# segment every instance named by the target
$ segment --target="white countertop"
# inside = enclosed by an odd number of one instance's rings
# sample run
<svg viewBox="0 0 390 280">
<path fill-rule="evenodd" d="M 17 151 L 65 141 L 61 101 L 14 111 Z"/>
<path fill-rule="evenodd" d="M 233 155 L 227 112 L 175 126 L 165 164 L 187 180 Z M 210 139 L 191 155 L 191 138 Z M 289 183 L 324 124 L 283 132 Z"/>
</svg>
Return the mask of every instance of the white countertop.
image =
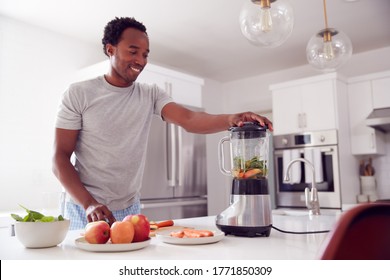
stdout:
<svg viewBox="0 0 390 280">
<path fill-rule="evenodd" d="M 10 236 L 10 230 L 7 226 L 0 229 L 0 260 L 8 260 L 49 259 L 53 260 L 98 259 L 125 259 L 148 260 L 158 259 L 165 260 L 175 259 L 188 260 L 222 259 L 237 260 L 251 259 L 284 260 L 294 259 L 301 260 L 318 259 L 318 251 L 327 233 L 309 234 L 295 234 L 283 233 L 273 229 L 269 237 L 258 237 L 250 238 L 246 237 L 226 236 L 220 241 L 212 244 L 196 245 L 176 245 L 164 243 L 155 237 L 153 237 L 149 246 L 136 251 L 120 252 L 90 252 L 79 249 L 75 244 L 75 239 L 79 237 L 82 231 L 69 231 L 63 243 L 55 247 L 40 249 L 26 249 L 14 236 Z M 273 217 L 273 226 L 283 230 L 297 232 L 330 230 L 338 218 L 338 214 L 324 214 L 319 216 L 311 217 L 305 212 L 286 212 L 276 211 Z M 199 228 L 215 228 L 215 216 L 175 220 L 175 225 Z"/>
</svg>

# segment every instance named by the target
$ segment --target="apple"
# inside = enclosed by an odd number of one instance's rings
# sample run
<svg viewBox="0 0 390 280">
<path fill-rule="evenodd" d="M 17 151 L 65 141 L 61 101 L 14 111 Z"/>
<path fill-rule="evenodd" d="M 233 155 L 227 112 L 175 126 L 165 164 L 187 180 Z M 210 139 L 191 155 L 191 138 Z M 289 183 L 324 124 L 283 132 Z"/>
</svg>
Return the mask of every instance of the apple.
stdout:
<svg viewBox="0 0 390 280">
<path fill-rule="evenodd" d="M 134 235 L 134 228 L 133 224 L 127 221 L 116 221 L 111 225 L 110 232 L 111 241 L 113 244 L 126 243 L 130 243 L 133 241 Z"/>
<path fill-rule="evenodd" d="M 105 221 L 94 221 L 96 222 L 91 222 L 86 225 L 84 235 L 85 240 L 89 243 L 94 244 L 105 244 L 110 238 L 110 225 Z"/>
<path fill-rule="evenodd" d="M 134 227 L 134 237 L 133 242 L 139 242 L 147 240 L 149 238 L 150 230 L 150 223 L 148 219 L 145 215 L 140 214 L 136 214 L 134 215 L 129 215 L 124 218 L 123 221 L 127 221 L 132 223 Z"/>
</svg>

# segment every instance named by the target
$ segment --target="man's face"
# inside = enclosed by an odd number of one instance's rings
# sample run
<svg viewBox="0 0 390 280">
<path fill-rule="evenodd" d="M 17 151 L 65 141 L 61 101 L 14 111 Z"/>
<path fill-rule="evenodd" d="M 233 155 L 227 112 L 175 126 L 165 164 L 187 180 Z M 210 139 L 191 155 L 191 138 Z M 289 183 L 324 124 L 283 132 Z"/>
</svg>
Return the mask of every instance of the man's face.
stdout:
<svg viewBox="0 0 390 280">
<path fill-rule="evenodd" d="M 129 86 L 135 81 L 147 63 L 147 60 L 149 52 L 149 40 L 146 34 L 143 32 L 133 28 L 127 28 L 122 34 L 121 38 L 117 45 L 115 46 L 108 44 L 106 48 L 110 58 L 111 69 L 109 82 L 116 86 L 124 87 Z"/>
</svg>

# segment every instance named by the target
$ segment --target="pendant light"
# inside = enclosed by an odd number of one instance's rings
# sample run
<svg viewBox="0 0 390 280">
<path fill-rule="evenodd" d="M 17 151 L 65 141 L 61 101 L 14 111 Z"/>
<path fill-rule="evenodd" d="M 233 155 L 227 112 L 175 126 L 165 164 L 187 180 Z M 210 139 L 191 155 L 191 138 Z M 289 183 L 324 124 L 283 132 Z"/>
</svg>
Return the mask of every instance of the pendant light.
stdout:
<svg viewBox="0 0 390 280">
<path fill-rule="evenodd" d="M 258 46 L 271 48 L 279 46 L 285 42 L 288 38 L 291 35 L 294 23 L 293 10 L 288 0 L 246 0 L 241 10 L 239 20 L 242 33 L 251 43 Z"/>
<path fill-rule="evenodd" d="M 329 28 L 328 24 L 326 8 L 326 0 L 323 0 L 325 24 L 325 29 L 321 30 L 317 33 L 312 36 L 307 45 L 306 50 L 306 54 L 308 62 L 314 67 L 324 72 L 328 72 L 335 71 L 339 67 L 346 63 L 352 55 L 352 44 L 350 40 L 346 34 L 339 30 L 333 28 Z"/>
</svg>

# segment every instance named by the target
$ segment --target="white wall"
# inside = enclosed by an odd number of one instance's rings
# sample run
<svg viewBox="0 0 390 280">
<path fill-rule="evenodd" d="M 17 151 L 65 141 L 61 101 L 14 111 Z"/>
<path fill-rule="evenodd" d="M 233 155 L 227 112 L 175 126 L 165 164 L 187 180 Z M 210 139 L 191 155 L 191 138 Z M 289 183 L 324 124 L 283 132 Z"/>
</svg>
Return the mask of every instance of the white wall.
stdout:
<svg viewBox="0 0 390 280">
<path fill-rule="evenodd" d="M 0 144 L 0 212 L 15 209 L 20 210 L 18 203 L 37 210 L 42 204 L 42 192 L 60 190 L 60 186 L 51 171 L 51 155 L 53 142 L 54 122 L 59 100 L 66 87 L 71 80 L 75 70 L 90 64 L 95 61 L 103 59 L 100 46 L 93 46 L 83 43 L 72 38 L 63 36 L 13 20 L 0 16 L 0 127 L 1 131 Z"/>
</svg>

